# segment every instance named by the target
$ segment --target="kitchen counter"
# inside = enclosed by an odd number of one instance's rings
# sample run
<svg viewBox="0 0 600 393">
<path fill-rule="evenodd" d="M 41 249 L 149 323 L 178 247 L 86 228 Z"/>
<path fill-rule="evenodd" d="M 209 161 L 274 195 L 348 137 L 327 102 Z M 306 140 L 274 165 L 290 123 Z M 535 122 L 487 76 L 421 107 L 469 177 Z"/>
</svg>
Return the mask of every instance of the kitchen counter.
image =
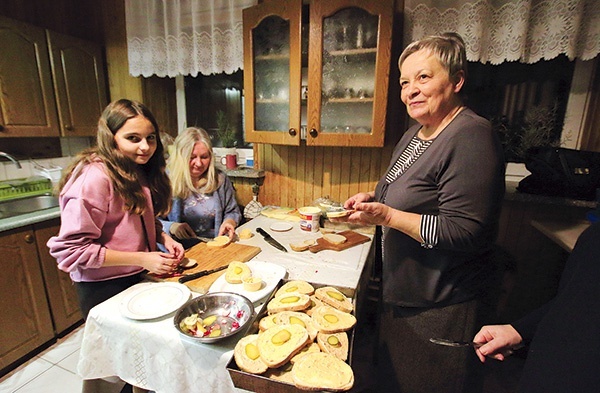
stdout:
<svg viewBox="0 0 600 393">
<path fill-rule="evenodd" d="M 60 207 L 55 207 L 53 208 L 45 209 L 29 213 L 23 214 L 16 216 L 5 218 L 0 219 L 0 232 L 6 231 L 17 228 L 53 219 L 60 217 Z"/>
</svg>

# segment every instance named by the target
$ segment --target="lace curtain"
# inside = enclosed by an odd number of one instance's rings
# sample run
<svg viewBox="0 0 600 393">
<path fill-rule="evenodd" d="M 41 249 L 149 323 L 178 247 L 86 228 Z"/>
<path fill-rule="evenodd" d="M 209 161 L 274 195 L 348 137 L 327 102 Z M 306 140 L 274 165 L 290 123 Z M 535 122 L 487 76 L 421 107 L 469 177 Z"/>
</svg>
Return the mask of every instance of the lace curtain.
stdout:
<svg viewBox="0 0 600 393">
<path fill-rule="evenodd" d="M 543 59 L 550 60 L 563 53 L 571 60 L 577 57 L 583 60 L 590 60 L 600 52 L 600 1 L 596 0 L 479 0 L 475 1 L 453 0 L 405 0 L 405 39 L 407 43 L 427 35 L 456 30 L 467 42 L 467 58 L 471 61 L 479 61 L 483 63 L 499 64 L 505 61 L 520 61 L 524 63 L 533 63 Z"/>
<path fill-rule="evenodd" d="M 205 75 L 224 73 L 230 74 L 243 67 L 243 38 L 242 9 L 256 4 L 258 0 L 125 0 L 129 70 L 131 75 L 148 77 L 154 74 L 160 77 L 183 75 L 197 76 L 199 73 Z"/>
</svg>

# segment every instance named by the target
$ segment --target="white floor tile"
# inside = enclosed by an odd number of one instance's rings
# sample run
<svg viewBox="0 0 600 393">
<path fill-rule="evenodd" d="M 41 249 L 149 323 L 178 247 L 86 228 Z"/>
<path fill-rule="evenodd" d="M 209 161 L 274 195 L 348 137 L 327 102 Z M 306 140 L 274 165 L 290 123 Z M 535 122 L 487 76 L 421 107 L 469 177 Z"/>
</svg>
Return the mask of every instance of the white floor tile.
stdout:
<svg viewBox="0 0 600 393">
<path fill-rule="evenodd" d="M 21 387 L 17 389 L 14 393 L 38 393 L 42 392 L 47 393 L 77 393 L 81 392 L 82 386 L 82 379 L 74 373 L 65 370 L 59 367 L 53 367 L 48 370 Z"/>
<path fill-rule="evenodd" d="M 15 371 L 7 378 L 0 383 L 0 393 L 10 393 L 14 392 L 28 382 L 52 368 L 53 364 L 43 359 L 36 357 L 25 364 Z"/>
<path fill-rule="evenodd" d="M 57 364 L 74 353 L 79 351 L 83 335 L 83 328 L 81 327 L 59 340 L 58 343 L 49 348 L 38 356 L 45 360 L 52 363 Z"/>
<path fill-rule="evenodd" d="M 77 366 L 79 358 L 79 355 L 80 351 L 78 350 L 73 353 L 58 363 L 56 365 L 60 367 L 75 374 L 77 374 Z"/>
</svg>

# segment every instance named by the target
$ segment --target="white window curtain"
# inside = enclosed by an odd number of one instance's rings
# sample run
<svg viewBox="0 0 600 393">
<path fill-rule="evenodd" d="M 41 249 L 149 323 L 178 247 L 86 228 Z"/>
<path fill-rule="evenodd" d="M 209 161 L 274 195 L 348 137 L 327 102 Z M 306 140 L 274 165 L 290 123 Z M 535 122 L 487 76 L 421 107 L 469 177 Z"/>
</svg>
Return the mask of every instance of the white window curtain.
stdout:
<svg viewBox="0 0 600 393">
<path fill-rule="evenodd" d="M 453 0 L 405 0 L 405 39 L 407 43 L 425 36 L 454 30 L 465 39 L 467 46 L 467 58 L 471 61 L 479 61 L 483 63 L 499 64 L 506 61 L 519 61 L 525 63 L 533 63 L 543 59 L 550 60 L 563 53 L 570 59 L 590 60 L 600 52 L 600 0 L 479 0 L 475 1 Z"/>
<path fill-rule="evenodd" d="M 192 76 L 225 73 L 229 74 L 243 68 L 243 37 L 242 10 L 257 3 L 257 0 L 125 0 L 129 70 L 131 75 L 148 77 L 153 75 L 174 77 L 179 75 Z"/>
</svg>

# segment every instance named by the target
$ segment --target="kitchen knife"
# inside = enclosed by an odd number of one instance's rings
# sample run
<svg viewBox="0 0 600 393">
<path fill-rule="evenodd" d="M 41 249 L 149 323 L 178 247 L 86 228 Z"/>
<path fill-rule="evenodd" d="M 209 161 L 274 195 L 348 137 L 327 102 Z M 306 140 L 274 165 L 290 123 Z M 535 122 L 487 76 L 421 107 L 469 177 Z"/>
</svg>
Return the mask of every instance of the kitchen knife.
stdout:
<svg viewBox="0 0 600 393">
<path fill-rule="evenodd" d="M 205 276 L 218 272 L 227 268 L 230 265 L 226 265 L 219 267 L 209 270 L 205 270 L 190 274 L 183 275 L 183 276 L 178 279 L 179 283 L 183 283 Z"/>
<path fill-rule="evenodd" d="M 270 236 L 266 231 L 259 227 L 259 228 L 256 229 L 257 232 L 261 234 L 268 243 L 278 249 L 284 252 L 287 252 L 287 249 L 282 245 Z"/>
</svg>

